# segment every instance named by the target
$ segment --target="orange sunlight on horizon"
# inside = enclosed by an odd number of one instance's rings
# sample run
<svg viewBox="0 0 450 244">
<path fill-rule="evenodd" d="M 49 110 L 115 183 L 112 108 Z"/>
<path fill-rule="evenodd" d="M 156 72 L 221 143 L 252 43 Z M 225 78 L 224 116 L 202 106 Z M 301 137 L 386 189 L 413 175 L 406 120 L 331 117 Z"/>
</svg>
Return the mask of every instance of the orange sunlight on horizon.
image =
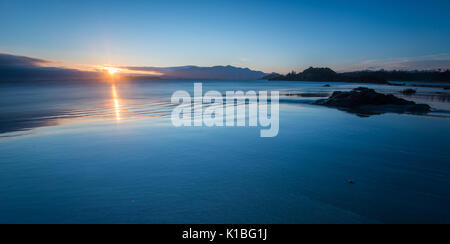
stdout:
<svg viewBox="0 0 450 244">
<path fill-rule="evenodd" d="M 111 75 L 113 75 L 121 71 L 121 69 L 112 67 L 103 67 L 103 71 L 104 70 L 110 74 Z"/>
</svg>

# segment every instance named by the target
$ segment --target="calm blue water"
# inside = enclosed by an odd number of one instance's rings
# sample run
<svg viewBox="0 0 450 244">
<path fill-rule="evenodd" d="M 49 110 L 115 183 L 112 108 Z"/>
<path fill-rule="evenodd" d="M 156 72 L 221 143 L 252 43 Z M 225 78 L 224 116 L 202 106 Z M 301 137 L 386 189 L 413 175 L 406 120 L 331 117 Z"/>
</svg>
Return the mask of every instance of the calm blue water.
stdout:
<svg viewBox="0 0 450 244">
<path fill-rule="evenodd" d="M 193 90 L 191 81 L 151 81 L 135 83 L 107 84 L 68 83 L 0 84 L 0 223 L 450 223 L 450 121 L 448 91 L 432 88 L 419 88 L 418 94 L 410 99 L 430 103 L 435 110 L 428 116 L 385 114 L 364 118 L 334 109 L 310 105 L 311 102 L 336 90 L 347 90 L 358 85 L 331 83 L 331 88 L 324 88 L 322 83 L 280 82 L 255 81 L 243 82 L 210 81 L 203 84 L 205 90 L 279 90 L 283 93 L 318 93 L 317 97 L 281 97 L 280 134 L 275 138 L 259 138 L 259 128 L 174 128 L 170 121 L 171 108 L 170 97 L 175 90 Z M 398 93 L 403 87 L 372 86 L 383 92 Z M 355 180 L 355 185 L 348 184 L 348 180 Z"/>
</svg>

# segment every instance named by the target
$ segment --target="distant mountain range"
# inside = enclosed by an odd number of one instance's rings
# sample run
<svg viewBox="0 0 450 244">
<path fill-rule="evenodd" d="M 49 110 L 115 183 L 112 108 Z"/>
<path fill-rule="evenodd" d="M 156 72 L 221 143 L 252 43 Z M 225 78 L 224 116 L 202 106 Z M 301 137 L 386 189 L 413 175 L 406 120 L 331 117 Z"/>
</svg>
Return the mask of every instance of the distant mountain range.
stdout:
<svg viewBox="0 0 450 244">
<path fill-rule="evenodd" d="M 42 80 L 46 81 L 59 80 L 89 80 L 102 79 L 103 72 L 87 71 L 83 71 L 74 69 L 55 67 L 49 67 L 53 63 L 46 60 L 0 53 L 0 81 L 37 81 Z M 141 75 L 123 74 L 123 77 L 133 79 L 152 79 L 156 78 L 161 79 L 184 79 L 207 80 L 256 80 L 261 79 L 268 74 L 263 72 L 251 70 L 247 68 L 242 68 L 230 66 L 198 67 L 199 66 L 183 66 L 179 67 L 170 67 L 166 68 L 150 67 L 120 67 L 132 73 L 135 72 Z M 158 73 L 158 75 L 148 75 L 142 76 L 145 71 Z"/>
<path fill-rule="evenodd" d="M 170 67 L 166 68 L 150 67 L 122 67 L 129 70 L 138 71 L 146 71 L 157 72 L 162 74 L 159 78 L 166 79 L 188 79 L 211 80 L 258 80 L 262 78 L 268 74 L 260 71 L 254 71 L 247 68 L 242 68 L 231 66 L 217 66 L 209 67 L 187 66 L 182 66 L 180 67 Z"/>
</svg>

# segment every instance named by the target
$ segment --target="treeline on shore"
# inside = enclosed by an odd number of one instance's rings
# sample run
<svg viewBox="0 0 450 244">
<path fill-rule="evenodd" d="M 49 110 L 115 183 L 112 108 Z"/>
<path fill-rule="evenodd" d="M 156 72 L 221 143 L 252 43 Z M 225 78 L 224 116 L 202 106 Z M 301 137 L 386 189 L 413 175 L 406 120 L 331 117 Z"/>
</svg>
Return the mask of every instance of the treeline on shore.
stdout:
<svg viewBox="0 0 450 244">
<path fill-rule="evenodd" d="M 435 82 L 450 82 L 450 70 L 442 71 L 386 71 L 382 70 L 378 71 L 362 71 L 338 73 L 329 68 L 314 68 L 312 67 L 302 72 L 298 73 L 294 71 L 286 75 L 284 75 L 273 73 L 263 78 L 268 80 L 299 81 L 313 81 L 348 82 L 375 83 L 388 83 L 388 81 Z"/>
</svg>

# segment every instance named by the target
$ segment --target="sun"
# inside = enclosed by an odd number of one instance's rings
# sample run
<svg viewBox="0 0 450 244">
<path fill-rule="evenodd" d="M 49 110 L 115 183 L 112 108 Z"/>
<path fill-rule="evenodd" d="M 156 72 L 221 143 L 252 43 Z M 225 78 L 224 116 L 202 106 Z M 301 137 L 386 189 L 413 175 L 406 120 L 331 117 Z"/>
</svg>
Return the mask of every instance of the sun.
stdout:
<svg viewBox="0 0 450 244">
<path fill-rule="evenodd" d="M 103 67 L 103 71 L 104 70 L 107 72 L 111 75 L 113 75 L 121 71 L 120 69 L 112 67 Z"/>
</svg>

